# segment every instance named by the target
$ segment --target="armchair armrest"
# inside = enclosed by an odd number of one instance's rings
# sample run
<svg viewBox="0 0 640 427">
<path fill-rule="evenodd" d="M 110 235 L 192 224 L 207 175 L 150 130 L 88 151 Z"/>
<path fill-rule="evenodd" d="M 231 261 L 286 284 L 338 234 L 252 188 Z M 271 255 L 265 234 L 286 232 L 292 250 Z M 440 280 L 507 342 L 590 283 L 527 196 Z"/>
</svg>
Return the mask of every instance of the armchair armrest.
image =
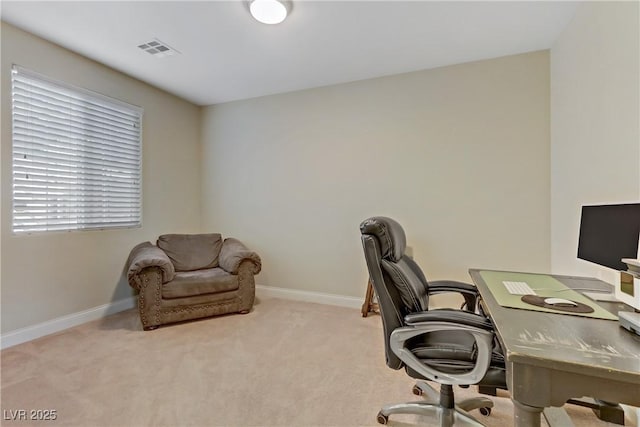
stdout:
<svg viewBox="0 0 640 427">
<path fill-rule="evenodd" d="M 461 307 L 466 307 L 468 311 L 475 311 L 478 294 L 477 288 L 473 285 L 467 283 L 449 280 L 441 280 L 429 282 L 429 294 L 436 294 L 449 292 L 453 292 L 461 294 L 465 301 L 464 305 Z"/>
<path fill-rule="evenodd" d="M 158 267 L 162 273 L 162 282 L 166 283 L 172 280 L 175 276 L 175 270 L 173 264 L 164 251 L 149 242 L 144 242 L 134 247 L 129 256 L 127 264 L 127 278 L 130 286 L 136 289 L 140 290 L 140 285 L 137 279 L 138 275 L 145 269 L 151 267 Z"/>
<path fill-rule="evenodd" d="M 261 269 L 261 259 L 256 253 L 248 249 L 243 243 L 236 239 L 232 238 L 228 238 L 224 240 L 219 257 L 219 263 L 220 267 L 229 273 L 234 274 L 238 274 L 238 270 L 241 263 L 245 260 L 249 260 L 253 266 L 252 274 L 258 274 Z"/>
<path fill-rule="evenodd" d="M 493 326 L 489 320 L 477 314 L 455 309 L 441 309 L 409 314 L 405 318 L 406 326 L 393 331 L 390 338 L 390 346 L 392 350 L 406 365 L 426 378 L 432 379 L 445 384 L 460 384 L 464 385 L 477 384 L 484 378 L 490 365 L 494 335 Z M 463 331 L 473 335 L 477 352 L 475 365 L 471 371 L 461 374 L 452 374 L 435 369 L 422 362 L 406 347 L 406 342 L 412 338 L 437 331 Z"/>
</svg>

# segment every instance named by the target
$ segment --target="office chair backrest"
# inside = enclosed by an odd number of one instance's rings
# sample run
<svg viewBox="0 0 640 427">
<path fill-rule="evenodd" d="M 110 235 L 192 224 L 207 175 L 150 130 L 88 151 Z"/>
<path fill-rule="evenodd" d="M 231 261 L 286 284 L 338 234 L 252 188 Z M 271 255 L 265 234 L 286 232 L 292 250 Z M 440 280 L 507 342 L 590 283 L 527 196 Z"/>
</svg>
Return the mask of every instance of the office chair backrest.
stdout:
<svg viewBox="0 0 640 427">
<path fill-rule="evenodd" d="M 403 326 L 405 316 L 410 313 L 428 310 L 428 283 L 423 273 L 417 264 L 410 258 L 404 254 L 406 249 L 406 237 L 403 229 L 395 220 L 385 217 L 372 217 L 362 222 L 360 226 L 361 236 L 366 261 L 371 281 L 376 292 L 384 329 L 387 366 L 398 370 L 404 365 L 391 350 L 389 342 L 390 334 L 397 328 Z"/>
</svg>

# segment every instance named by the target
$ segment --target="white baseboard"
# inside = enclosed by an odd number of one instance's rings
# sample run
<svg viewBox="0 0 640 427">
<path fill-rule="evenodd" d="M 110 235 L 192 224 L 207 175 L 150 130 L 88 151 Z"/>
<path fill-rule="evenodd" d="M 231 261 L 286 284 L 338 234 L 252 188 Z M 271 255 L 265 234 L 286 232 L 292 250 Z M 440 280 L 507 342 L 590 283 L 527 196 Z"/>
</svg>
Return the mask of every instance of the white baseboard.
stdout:
<svg viewBox="0 0 640 427">
<path fill-rule="evenodd" d="M 622 404 L 621 405 L 624 411 L 626 417 L 631 421 L 631 425 L 633 425 L 640 426 L 640 408 L 633 407 Z"/>
<path fill-rule="evenodd" d="M 49 321 L 19 329 L 0 335 L 0 349 L 4 349 L 73 327 L 91 321 L 96 320 L 115 313 L 136 307 L 137 300 L 135 295 L 127 298 L 72 314 L 60 317 Z M 363 302 L 360 298 L 339 295 L 267 286 L 256 285 L 256 296 L 270 297 L 353 308 L 360 308 Z"/>
<path fill-rule="evenodd" d="M 0 335 L 0 349 L 3 349 L 70 328 L 84 323 L 102 318 L 109 315 L 135 307 L 137 299 L 134 295 L 117 301 L 61 317 L 35 325 L 22 328 Z"/>
<path fill-rule="evenodd" d="M 260 285 L 256 285 L 256 293 L 257 297 L 270 297 L 323 304 L 360 309 L 363 303 L 363 299 L 359 298 L 332 294 L 283 288 Z"/>
</svg>

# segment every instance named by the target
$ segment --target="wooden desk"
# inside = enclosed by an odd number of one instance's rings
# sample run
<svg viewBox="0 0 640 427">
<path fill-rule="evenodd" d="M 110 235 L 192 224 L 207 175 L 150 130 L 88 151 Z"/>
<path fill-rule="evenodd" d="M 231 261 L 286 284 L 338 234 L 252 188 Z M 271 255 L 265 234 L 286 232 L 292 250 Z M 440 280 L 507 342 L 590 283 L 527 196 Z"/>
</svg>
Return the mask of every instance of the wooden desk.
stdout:
<svg viewBox="0 0 640 427">
<path fill-rule="evenodd" d="M 634 406 L 640 406 L 640 337 L 622 329 L 616 321 L 588 318 L 567 315 L 506 308 L 499 305 L 477 269 L 470 269 L 470 274 L 481 296 L 484 310 L 493 320 L 497 334 L 505 353 L 507 373 L 507 385 L 514 403 L 514 424 L 518 427 L 540 427 L 540 412 L 546 407 L 555 406 L 560 408 L 568 399 L 586 396 L 611 402 L 625 403 Z M 587 287 L 597 279 L 562 276 L 552 276 L 568 287 L 577 289 Z M 614 313 L 629 308 L 623 304 L 598 302 L 601 306 Z"/>
</svg>

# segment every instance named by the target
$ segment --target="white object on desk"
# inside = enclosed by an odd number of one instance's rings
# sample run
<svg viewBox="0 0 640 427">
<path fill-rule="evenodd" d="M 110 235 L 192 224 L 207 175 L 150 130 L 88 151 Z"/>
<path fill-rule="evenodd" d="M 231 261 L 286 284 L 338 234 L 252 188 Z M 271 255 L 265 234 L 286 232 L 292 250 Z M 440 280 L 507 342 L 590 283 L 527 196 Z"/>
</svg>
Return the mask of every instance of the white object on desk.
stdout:
<svg viewBox="0 0 640 427">
<path fill-rule="evenodd" d="M 559 298 L 552 297 L 544 299 L 544 303 L 551 305 L 560 305 L 576 307 L 579 305 L 573 301 L 562 298 Z"/>
<path fill-rule="evenodd" d="M 622 327 L 640 336 L 640 313 L 628 312 L 624 311 L 620 311 L 618 314 L 620 323 Z"/>
<path fill-rule="evenodd" d="M 614 292 L 608 292 L 604 293 L 600 292 L 592 292 L 582 291 L 581 293 L 591 299 L 595 301 L 610 302 L 620 302 L 616 297 Z"/>
<path fill-rule="evenodd" d="M 514 281 L 503 281 L 503 284 L 509 293 L 513 295 L 537 295 L 534 290 L 530 288 L 530 287 L 526 282 Z"/>
</svg>

